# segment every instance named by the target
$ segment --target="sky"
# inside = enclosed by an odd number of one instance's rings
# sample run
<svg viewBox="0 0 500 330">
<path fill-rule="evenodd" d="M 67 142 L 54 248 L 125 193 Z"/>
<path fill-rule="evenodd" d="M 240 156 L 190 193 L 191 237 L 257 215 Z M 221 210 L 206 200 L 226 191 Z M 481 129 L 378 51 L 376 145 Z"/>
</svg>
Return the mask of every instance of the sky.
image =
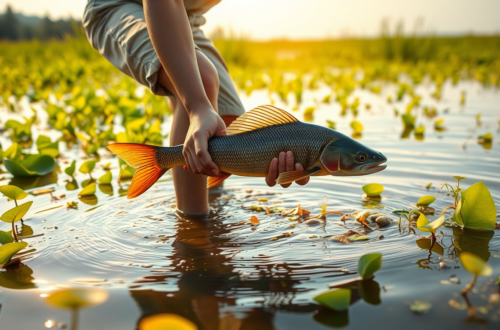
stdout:
<svg viewBox="0 0 500 330">
<path fill-rule="evenodd" d="M 500 34 L 500 0 L 223 0 L 206 14 L 207 23 L 203 29 L 208 34 L 218 26 L 244 34 L 254 39 L 263 40 L 280 38 L 295 39 L 302 39 L 349 36 L 374 36 L 379 34 L 381 21 L 387 19 L 393 23 L 403 20 L 407 31 L 412 30 L 417 20 L 423 18 L 425 29 L 438 34 L 474 33 L 479 34 Z M 0 0 L 0 11 L 4 11 L 7 4 L 11 4 L 15 11 L 28 15 L 48 15 L 53 19 L 72 17 L 80 19 L 87 0 Z"/>
</svg>

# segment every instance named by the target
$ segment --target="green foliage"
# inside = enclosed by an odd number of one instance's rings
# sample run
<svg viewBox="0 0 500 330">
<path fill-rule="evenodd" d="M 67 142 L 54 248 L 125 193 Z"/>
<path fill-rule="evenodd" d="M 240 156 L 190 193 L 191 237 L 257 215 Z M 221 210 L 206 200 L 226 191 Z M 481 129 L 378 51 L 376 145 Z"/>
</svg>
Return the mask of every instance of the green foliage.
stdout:
<svg viewBox="0 0 500 330">
<path fill-rule="evenodd" d="M 434 234 L 439 227 L 444 223 L 445 218 L 444 214 L 437 219 L 430 223 L 429 222 L 426 216 L 422 213 L 421 213 L 417 221 L 417 228 L 422 231 L 426 232 L 430 232 Z"/>
<path fill-rule="evenodd" d="M 75 171 L 76 166 L 76 162 L 77 161 L 73 160 L 70 166 L 69 166 L 64 170 L 66 174 L 72 177 L 73 177 L 73 175 Z"/>
<path fill-rule="evenodd" d="M 422 197 L 418 200 L 417 205 L 428 206 L 433 203 L 436 199 L 436 197 L 429 195 L 427 195 Z"/>
<path fill-rule="evenodd" d="M 313 299 L 317 302 L 326 307 L 336 311 L 342 311 L 348 309 L 350 303 L 351 297 L 351 290 L 342 288 L 338 288 L 323 293 L 316 296 Z"/>
<path fill-rule="evenodd" d="M 4 186 L 0 186 L 0 192 L 7 197 L 14 200 L 21 200 L 28 196 L 28 194 L 21 189 L 16 186 L 10 185 L 2 185 Z"/>
<path fill-rule="evenodd" d="M 95 195 L 96 191 L 96 183 L 91 183 L 79 192 L 78 196 L 90 196 Z"/>
<path fill-rule="evenodd" d="M 462 252 L 459 256 L 460 261 L 463 267 L 470 273 L 477 276 L 488 276 L 492 275 L 493 271 L 491 267 L 488 263 L 481 258 L 471 253 L 467 252 Z"/>
<path fill-rule="evenodd" d="M 17 176 L 23 177 L 36 176 L 41 176 L 50 173 L 54 170 L 56 164 L 54 160 L 51 156 L 45 155 L 35 154 L 27 155 L 23 160 L 19 160 L 15 161 L 8 159 L 4 159 L 4 164 L 6 168 L 12 175 Z"/>
<path fill-rule="evenodd" d="M 79 171 L 82 173 L 88 174 L 92 172 L 96 165 L 96 161 L 94 160 L 90 160 L 85 162 L 80 166 Z"/>
<path fill-rule="evenodd" d="M 101 184 L 110 184 L 112 180 L 112 175 L 111 171 L 108 171 L 98 179 L 98 182 Z"/>
<path fill-rule="evenodd" d="M 363 130 L 364 129 L 362 124 L 358 121 L 355 120 L 351 122 L 350 125 L 353 130 L 355 134 L 361 134 Z"/>
<path fill-rule="evenodd" d="M 358 272 L 360 276 L 364 279 L 368 279 L 377 271 L 381 268 L 382 262 L 382 254 L 378 253 L 372 253 L 370 254 L 366 254 L 361 257 L 358 262 Z"/>
<path fill-rule="evenodd" d="M 0 231 L 0 244 L 5 244 L 10 243 L 14 241 L 14 236 L 13 238 L 10 232 Z"/>
<path fill-rule="evenodd" d="M 384 189 L 384 188 L 382 185 L 374 183 L 370 184 L 368 184 L 363 186 L 362 188 L 366 195 L 370 197 L 377 197 L 381 195 Z"/>
<path fill-rule="evenodd" d="M 456 223 L 466 228 L 479 229 L 494 229 L 496 221 L 496 208 L 492 197 L 488 189 L 483 182 L 478 182 L 473 185 L 463 192 L 455 210 L 452 220 Z"/>
<path fill-rule="evenodd" d="M 33 201 L 29 201 L 11 209 L 4 213 L 0 216 L 0 220 L 10 223 L 14 223 L 22 219 L 25 214 L 26 214 L 33 203 Z"/>
<path fill-rule="evenodd" d="M 82 288 L 71 288 L 69 289 L 61 289 L 54 292 L 49 295 L 46 299 L 47 302 L 54 307 L 73 310 L 100 305 L 105 302 L 108 298 L 108 293 L 104 290 L 100 289 Z"/>
<path fill-rule="evenodd" d="M 14 242 L 10 243 L 7 243 L 1 246 L 0 249 L 0 267 L 3 267 L 10 262 L 11 258 L 17 253 L 28 245 L 28 243 L 24 242 Z"/>
</svg>

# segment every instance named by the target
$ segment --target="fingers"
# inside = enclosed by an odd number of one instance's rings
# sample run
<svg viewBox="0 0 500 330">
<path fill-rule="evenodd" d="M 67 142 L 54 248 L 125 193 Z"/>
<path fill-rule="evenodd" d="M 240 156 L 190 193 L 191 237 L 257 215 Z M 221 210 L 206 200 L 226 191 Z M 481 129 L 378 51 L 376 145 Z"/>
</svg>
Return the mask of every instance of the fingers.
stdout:
<svg viewBox="0 0 500 330">
<path fill-rule="evenodd" d="M 268 174 L 266 177 L 266 182 L 269 187 L 272 187 L 276 185 L 276 179 L 278 176 L 278 158 L 273 158 L 269 168 Z"/>
<path fill-rule="evenodd" d="M 304 185 L 308 183 L 310 179 L 310 177 L 307 177 L 296 181 L 296 183 L 300 185 Z M 295 165 L 295 170 L 300 171 L 304 170 L 303 166 L 301 164 L 297 163 Z"/>
<path fill-rule="evenodd" d="M 280 155 L 280 162 L 283 161 L 283 167 L 281 163 L 280 166 L 280 173 L 283 172 L 294 171 L 294 156 L 292 152 L 290 151 L 289 150 L 286 154 L 284 153 L 283 152 L 285 158 L 282 161 L 281 154 Z M 287 188 L 292 184 L 290 183 L 281 185 L 283 188 Z M 282 172 L 281 170 L 284 166 L 284 170 Z"/>
</svg>

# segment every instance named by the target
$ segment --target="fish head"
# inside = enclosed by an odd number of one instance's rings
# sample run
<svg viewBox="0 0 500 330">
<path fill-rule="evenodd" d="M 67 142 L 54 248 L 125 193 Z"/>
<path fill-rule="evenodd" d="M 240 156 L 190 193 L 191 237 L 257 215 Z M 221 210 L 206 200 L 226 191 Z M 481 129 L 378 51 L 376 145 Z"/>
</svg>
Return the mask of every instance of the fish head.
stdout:
<svg viewBox="0 0 500 330">
<path fill-rule="evenodd" d="M 362 144 L 348 137 L 343 137 L 328 144 L 324 149 L 320 158 L 320 160 L 325 169 L 332 175 L 337 176 L 355 176 L 366 175 L 376 173 L 385 169 L 388 165 L 381 165 L 387 161 L 387 159 L 383 154 L 365 146 Z"/>
</svg>

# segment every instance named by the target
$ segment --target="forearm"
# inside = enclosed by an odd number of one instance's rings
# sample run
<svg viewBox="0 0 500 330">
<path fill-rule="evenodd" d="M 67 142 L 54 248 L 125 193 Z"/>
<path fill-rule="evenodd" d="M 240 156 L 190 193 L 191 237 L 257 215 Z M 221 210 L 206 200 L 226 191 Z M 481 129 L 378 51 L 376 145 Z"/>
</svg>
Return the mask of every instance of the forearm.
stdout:
<svg viewBox="0 0 500 330">
<path fill-rule="evenodd" d="M 144 0 L 144 10 L 149 34 L 160 61 L 175 88 L 175 92 L 184 106 L 190 116 L 199 111 L 203 111 L 208 108 L 212 108 L 211 104 L 205 92 L 198 67 L 192 34 L 188 18 L 185 11 L 183 0 Z"/>
</svg>

